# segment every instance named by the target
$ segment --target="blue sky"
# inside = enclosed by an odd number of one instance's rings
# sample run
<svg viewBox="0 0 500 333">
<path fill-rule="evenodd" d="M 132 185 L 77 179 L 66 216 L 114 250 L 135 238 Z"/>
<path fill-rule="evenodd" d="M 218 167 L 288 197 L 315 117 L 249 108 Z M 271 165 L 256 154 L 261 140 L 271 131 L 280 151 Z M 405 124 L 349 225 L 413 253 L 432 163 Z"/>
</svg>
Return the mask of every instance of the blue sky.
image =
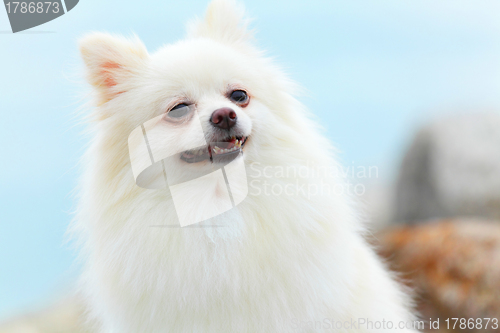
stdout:
<svg viewBox="0 0 500 333">
<path fill-rule="evenodd" d="M 254 19 L 252 26 L 256 29 L 258 44 L 279 62 L 294 80 L 298 81 L 308 92 L 299 98 L 313 111 L 325 128 L 326 134 L 342 152 L 341 157 L 346 165 L 378 165 L 381 178 L 388 182 L 393 180 L 402 153 L 416 128 L 430 119 L 446 113 L 500 109 L 500 3 L 496 0 L 424 0 L 274 1 L 255 0 L 246 2 L 247 11 Z M 202 15 L 207 1 L 109 1 L 82 0 L 71 12 L 53 21 L 22 33 L 11 34 L 6 12 L 0 9 L 0 207 L 0 319 L 21 311 L 34 308 L 70 289 L 79 268 L 73 263 L 75 254 L 63 240 L 74 203 L 71 194 L 78 176 L 78 160 L 86 144 L 76 113 L 88 91 L 82 79 L 76 40 L 87 31 L 106 31 L 128 35 L 134 32 L 140 37 L 151 52 L 184 36 L 184 23 L 195 15 Z"/>
</svg>

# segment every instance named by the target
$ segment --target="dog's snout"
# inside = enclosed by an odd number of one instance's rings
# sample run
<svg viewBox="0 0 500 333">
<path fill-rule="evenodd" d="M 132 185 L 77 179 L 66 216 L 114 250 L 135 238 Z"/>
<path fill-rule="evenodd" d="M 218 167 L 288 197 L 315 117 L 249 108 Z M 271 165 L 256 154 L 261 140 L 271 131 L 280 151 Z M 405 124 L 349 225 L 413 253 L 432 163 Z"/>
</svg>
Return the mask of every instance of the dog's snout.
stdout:
<svg viewBox="0 0 500 333">
<path fill-rule="evenodd" d="M 223 129 L 227 130 L 234 126 L 235 125 L 237 121 L 237 117 L 236 113 L 233 109 L 226 107 L 215 110 L 211 116 L 211 121 L 212 125 L 221 129 Z"/>
</svg>

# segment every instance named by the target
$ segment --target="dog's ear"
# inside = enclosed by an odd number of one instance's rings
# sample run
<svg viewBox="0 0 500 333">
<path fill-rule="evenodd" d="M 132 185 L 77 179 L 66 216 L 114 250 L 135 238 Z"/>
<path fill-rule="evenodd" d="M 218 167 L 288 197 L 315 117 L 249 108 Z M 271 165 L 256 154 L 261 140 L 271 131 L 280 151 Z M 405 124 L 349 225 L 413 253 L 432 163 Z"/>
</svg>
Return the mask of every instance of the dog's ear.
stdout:
<svg viewBox="0 0 500 333">
<path fill-rule="evenodd" d="M 81 55 L 86 66 L 87 72 L 87 78 L 90 84 L 97 90 L 100 105 L 112 99 L 119 94 L 129 90 L 131 86 L 130 78 L 134 77 L 145 63 L 148 56 L 147 50 L 137 37 L 130 39 L 118 37 L 103 33 L 92 33 L 82 38 L 79 43 Z"/>
<path fill-rule="evenodd" d="M 191 22 L 188 26 L 188 35 L 191 37 L 204 37 L 213 39 L 228 44 L 237 44 L 244 43 L 253 38 L 252 32 L 247 29 L 249 20 L 244 17 L 245 11 L 242 5 L 232 0 L 213 0 L 208 7 L 204 19 Z"/>
</svg>

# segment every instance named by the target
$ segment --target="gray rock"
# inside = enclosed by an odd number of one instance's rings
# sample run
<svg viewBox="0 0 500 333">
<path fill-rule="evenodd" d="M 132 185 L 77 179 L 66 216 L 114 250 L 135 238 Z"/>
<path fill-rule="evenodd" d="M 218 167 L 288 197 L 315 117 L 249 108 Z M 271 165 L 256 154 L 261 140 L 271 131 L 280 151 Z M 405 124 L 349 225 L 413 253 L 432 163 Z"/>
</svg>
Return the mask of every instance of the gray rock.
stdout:
<svg viewBox="0 0 500 333">
<path fill-rule="evenodd" d="M 394 220 L 398 222 L 411 223 L 435 218 L 465 216 L 477 216 L 496 219 L 500 219 L 500 113 L 477 113 L 449 116 L 429 124 L 417 133 L 409 149 L 404 157 L 396 187 L 394 202 Z"/>
</svg>

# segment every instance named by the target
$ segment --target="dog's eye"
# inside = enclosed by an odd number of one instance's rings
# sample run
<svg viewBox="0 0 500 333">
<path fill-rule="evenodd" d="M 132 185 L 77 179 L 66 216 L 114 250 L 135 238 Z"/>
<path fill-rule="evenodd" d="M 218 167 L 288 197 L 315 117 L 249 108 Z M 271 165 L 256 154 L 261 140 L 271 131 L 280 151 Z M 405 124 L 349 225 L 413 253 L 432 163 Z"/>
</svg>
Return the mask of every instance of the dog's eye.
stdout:
<svg viewBox="0 0 500 333">
<path fill-rule="evenodd" d="M 181 103 L 173 107 L 167 114 L 167 115 L 169 118 L 178 119 L 183 117 L 189 114 L 190 110 L 189 105 L 185 103 Z"/>
<path fill-rule="evenodd" d="M 233 101 L 237 103 L 243 104 L 247 102 L 248 98 L 248 96 L 246 92 L 242 90 L 235 90 L 230 94 L 229 98 Z"/>
</svg>

